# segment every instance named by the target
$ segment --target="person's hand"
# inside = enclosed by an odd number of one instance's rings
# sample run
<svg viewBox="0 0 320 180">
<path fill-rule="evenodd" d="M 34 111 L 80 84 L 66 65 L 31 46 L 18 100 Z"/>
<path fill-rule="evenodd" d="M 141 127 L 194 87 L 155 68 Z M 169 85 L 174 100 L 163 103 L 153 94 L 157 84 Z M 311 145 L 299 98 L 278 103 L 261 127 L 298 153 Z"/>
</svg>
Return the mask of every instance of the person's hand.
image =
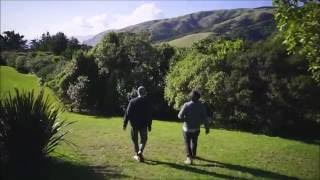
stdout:
<svg viewBox="0 0 320 180">
<path fill-rule="evenodd" d="M 205 131 L 206 134 L 209 134 L 210 130 L 208 127 Z"/>
<path fill-rule="evenodd" d="M 151 126 L 148 126 L 148 131 L 151 132 Z"/>
<path fill-rule="evenodd" d="M 125 132 L 126 128 L 126 125 L 123 125 L 123 129 Z"/>
</svg>

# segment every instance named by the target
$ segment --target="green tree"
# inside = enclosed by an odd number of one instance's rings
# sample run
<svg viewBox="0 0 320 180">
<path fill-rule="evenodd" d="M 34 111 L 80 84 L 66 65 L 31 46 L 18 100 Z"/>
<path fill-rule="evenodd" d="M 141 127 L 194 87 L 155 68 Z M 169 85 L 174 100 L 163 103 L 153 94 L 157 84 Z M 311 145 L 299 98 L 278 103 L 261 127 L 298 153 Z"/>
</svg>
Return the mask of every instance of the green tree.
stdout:
<svg viewBox="0 0 320 180">
<path fill-rule="evenodd" d="M 13 31 L 4 31 L 2 36 L 1 34 L 0 37 L 0 47 L 1 51 L 6 50 L 18 50 L 16 51 L 25 50 L 27 47 L 26 43 L 27 41 L 28 40 L 23 40 L 24 36 L 19 34 L 20 33 L 16 33 Z"/>
<path fill-rule="evenodd" d="M 74 54 L 77 50 L 81 49 L 81 45 L 80 45 L 78 40 L 76 38 L 72 37 L 72 38 L 68 40 L 66 49 L 65 50 L 64 55 L 69 58 L 72 58 L 73 52 Z"/>
<path fill-rule="evenodd" d="M 303 55 L 308 59 L 309 63 L 309 69 L 312 73 L 314 79 L 319 83 L 320 83 L 320 22 L 320 6 L 319 1 L 315 0 L 273 0 L 275 6 L 277 6 L 277 12 L 275 18 L 277 21 L 279 30 L 283 33 L 284 39 L 283 43 L 287 46 L 288 51 L 292 53 L 299 53 Z"/>
<path fill-rule="evenodd" d="M 16 68 L 18 72 L 24 73 L 28 73 L 30 70 L 28 66 L 30 65 L 28 65 L 30 61 L 27 56 L 18 56 L 15 61 L 15 68 Z"/>
<path fill-rule="evenodd" d="M 216 94 L 221 91 L 223 91 L 219 85 L 223 80 L 226 75 L 224 71 L 226 68 L 224 60 L 226 56 L 230 54 L 241 50 L 244 43 L 240 40 L 234 41 L 227 41 L 219 39 L 212 42 L 209 40 L 203 40 L 193 46 L 192 50 L 184 56 L 175 65 L 171 67 L 170 72 L 166 77 L 165 98 L 175 109 L 179 109 L 183 103 L 187 100 L 189 92 L 193 89 L 201 89 L 203 92 L 203 99 L 207 99 L 211 103 L 212 95 Z M 219 101 L 217 100 L 212 100 L 212 103 Z M 221 97 L 213 96 L 219 98 Z"/>
<path fill-rule="evenodd" d="M 81 49 L 88 50 L 88 47 L 84 45 L 80 45 L 78 40 L 77 39 L 73 37 L 69 40 L 64 33 L 60 32 L 59 32 L 54 35 L 50 35 L 49 31 L 48 33 L 43 33 L 40 39 L 35 39 L 31 40 L 30 45 L 30 49 L 34 51 L 47 51 L 52 52 L 57 55 L 63 55 L 66 57 L 71 59 L 73 54 L 74 53 L 78 50 Z"/>
<path fill-rule="evenodd" d="M 104 102 L 108 104 L 103 105 L 111 108 L 108 108 L 113 111 L 120 112 L 124 109 L 128 102 L 128 98 L 132 96 L 133 90 L 140 85 L 144 85 L 148 90 L 155 86 L 154 70 L 156 70 L 157 60 L 157 51 L 151 44 L 148 38 L 144 35 L 131 33 L 112 33 L 107 34 L 103 39 L 91 52 L 96 58 L 99 68 L 100 73 L 104 80 L 105 90 Z M 115 109 L 113 108 L 120 107 L 122 109 Z"/>
<path fill-rule="evenodd" d="M 51 51 L 56 54 L 59 55 L 61 55 L 66 50 L 68 42 L 68 39 L 64 33 L 60 32 L 56 33 L 56 34 L 52 36 L 51 49 L 52 47 Z"/>
<path fill-rule="evenodd" d="M 203 100 L 213 112 L 216 125 L 228 128 L 279 135 L 283 135 L 287 132 L 291 135 L 301 134 L 314 136 L 319 129 L 320 124 L 317 119 L 319 118 L 320 98 L 317 93 L 320 89 L 312 79 L 307 69 L 307 65 L 304 58 L 298 55 L 288 55 L 286 50 L 280 42 L 284 39 L 272 37 L 266 41 L 253 44 L 244 43 L 240 40 L 233 41 L 229 40 L 204 40 L 195 45 L 186 55 L 181 57 L 171 68 L 166 78 L 165 95 L 166 100 L 176 109 L 180 108 L 182 104 L 188 100 L 188 93 L 193 89 L 197 89 L 201 91 Z"/>
<path fill-rule="evenodd" d="M 61 99 L 67 103 L 72 104 L 75 100 L 71 98 L 77 97 L 79 96 L 70 96 L 71 92 L 77 92 L 72 90 L 76 90 L 80 87 L 79 83 L 85 84 L 85 90 L 86 96 L 85 103 L 77 103 L 76 106 L 77 107 L 88 110 L 96 109 L 97 102 L 101 97 L 100 95 L 101 87 L 99 87 L 100 81 L 98 74 L 98 68 L 96 63 L 94 60 L 93 56 L 89 55 L 82 51 L 78 51 L 75 55 L 74 58 L 71 62 L 71 64 L 67 65 L 63 72 L 58 76 L 59 82 L 59 92 Z M 86 77 L 88 81 L 85 81 L 81 78 L 81 83 L 78 78 L 80 77 Z M 71 89 L 70 90 L 70 85 L 75 86 L 75 88 Z"/>
<path fill-rule="evenodd" d="M 31 40 L 29 48 L 33 51 L 36 51 L 40 49 L 40 42 L 36 39 L 32 39 L 34 40 Z"/>
</svg>

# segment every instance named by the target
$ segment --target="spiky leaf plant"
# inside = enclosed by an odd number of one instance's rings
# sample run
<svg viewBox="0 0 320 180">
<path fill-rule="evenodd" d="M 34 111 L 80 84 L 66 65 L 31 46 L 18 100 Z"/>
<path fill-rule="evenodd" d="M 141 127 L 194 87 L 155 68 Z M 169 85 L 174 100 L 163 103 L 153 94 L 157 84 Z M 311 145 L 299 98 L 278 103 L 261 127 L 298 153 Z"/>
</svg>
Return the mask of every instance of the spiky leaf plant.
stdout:
<svg viewBox="0 0 320 180">
<path fill-rule="evenodd" d="M 48 101 L 48 97 L 44 98 L 44 92 L 42 89 L 37 96 L 34 91 L 28 92 L 24 91 L 20 92 L 17 88 L 14 93 L 0 99 L 0 149 L 1 153 L 0 157 L 1 163 L 5 169 L 6 176 L 15 176 L 23 172 L 29 175 L 32 171 L 36 171 L 41 163 L 55 148 L 63 139 L 67 132 L 61 130 L 70 123 L 59 120 L 59 116 L 63 111 L 61 108 Z"/>
</svg>

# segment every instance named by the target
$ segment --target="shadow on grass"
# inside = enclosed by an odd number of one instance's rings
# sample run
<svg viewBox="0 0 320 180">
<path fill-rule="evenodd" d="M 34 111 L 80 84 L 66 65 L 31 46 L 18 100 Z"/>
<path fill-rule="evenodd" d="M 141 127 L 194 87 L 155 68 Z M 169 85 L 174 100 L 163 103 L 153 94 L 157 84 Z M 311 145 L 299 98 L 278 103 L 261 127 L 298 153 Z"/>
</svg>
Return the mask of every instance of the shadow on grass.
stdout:
<svg viewBox="0 0 320 180">
<path fill-rule="evenodd" d="M 233 176 L 208 171 L 196 168 L 197 167 L 185 165 L 173 163 L 160 161 L 154 160 L 145 160 L 145 163 L 151 165 L 166 165 L 173 168 L 180 170 L 182 170 L 194 173 L 211 176 L 213 177 L 227 179 L 233 179 L 248 180 L 245 178 L 241 178 Z"/>
<path fill-rule="evenodd" d="M 118 179 L 128 177 L 128 176 L 121 174 L 119 171 L 112 167 L 100 166 L 90 166 L 69 161 L 62 160 L 56 159 L 50 159 L 48 166 L 46 168 L 44 177 L 45 176 L 47 180 L 93 180 L 114 179 Z"/>
<path fill-rule="evenodd" d="M 198 160 L 207 162 L 209 164 L 187 165 L 179 164 L 154 160 L 146 160 L 145 162 L 146 164 L 155 165 L 166 165 L 175 169 L 187 171 L 199 174 L 206 175 L 218 178 L 230 179 L 234 179 L 247 180 L 247 178 L 245 178 L 234 176 L 216 173 L 217 172 L 207 171 L 202 169 L 198 169 L 197 166 L 212 167 L 224 168 L 230 170 L 235 171 L 239 171 L 243 173 L 248 173 L 256 177 L 264 178 L 277 179 L 299 179 L 297 178 L 288 176 L 273 172 L 263 170 L 255 168 L 253 168 L 237 165 L 225 163 L 223 163 L 216 161 L 210 160 L 203 158 L 199 157 Z"/>
</svg>

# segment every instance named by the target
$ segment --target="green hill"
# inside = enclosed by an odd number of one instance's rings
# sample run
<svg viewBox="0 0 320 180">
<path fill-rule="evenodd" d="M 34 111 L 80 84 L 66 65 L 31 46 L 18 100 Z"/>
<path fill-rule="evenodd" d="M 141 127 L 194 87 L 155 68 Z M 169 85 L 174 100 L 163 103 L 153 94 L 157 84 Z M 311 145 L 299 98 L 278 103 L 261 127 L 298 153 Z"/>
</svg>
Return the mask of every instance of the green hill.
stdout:
<svg viewBox="0 0 320 180">
<path fill-rule="evenodd" d="M 0 66 L 0 95 L 3 96 L 7 95 L 8 93 L 13 91 L 14 87 L 15 88 L 23 90 L 28 91 L 34 90 L 36 93 L 40 91 L 42 87 L 39 85 L 39 81 L 36 75 L 32 74 L 22 74 L 16 71 L 14 68 L 6 66 Z M 54 95 L 54 94 L 49 88 L 45 87 L 45 96 L 49 96 L 50 100 L 58 102 L 57 98 Z"/>
<path fill-rule="evenodd" d="M 203 33 L 197 33 L 189 35 L 184 36 L 180 38 L 175 39 L 168 42 L 171 46 L 178 47 L 191 47 L 192 44 L 206 38 L 213 33 L 208 32 L 205 32 Z"/>
<path fill-rule="evenodd" d="M 251 40 L 259 40 L 268 36 L 277 29 L 276 28 L 273 14 L 274 12 L 274 8 L 266 7 L 250 9 L 233 9 L 223 10 L 203 11 L 172 18 L 149 21 L 117 30 L 107 30 L 96 35 L 92 38 L 84 41 L 85 44 L 93 46 L 97 44 L 105 35 L 111 31 L 118 32 L 149 32 L 151 40 L 155 42 L 169 41 L 175 39 L 191 34 L 205 32 L 211 32 L 223 37 L 224 35 L 242 37 Z"/>
<path fill-rule="evenodd" d="M 69 133 L 66 138 L 67 142 L 72 142 L 72 144 L 64 143 L 60 145 L 52 155 L 57 158 L 49 166 L 48 179 L 62 179 L 92 180 L 118 178 L 131 179 L 296 179 L 319 179 L 320 153 L 319 144 L 309 144 L 297 141 L 233 131 L 212 129 L 209 135 L 200 134 L 198 154 L 201 158 L 196 160 L 192 166 L 187 166 L 182 163 L 185 157 L 181 127 L 181 123 L 154 121 L 145 153 L 146 163 L 138 163 L 133 160 L 133 148 L 130 140 L 129 127 L 126 132 L 122 130 L 122 119 L 117 117 L 113 118 L 108 118 L 96 116 L 90 116 L 71 113 L 63 113 L 63 119 L 76 122 L 68 127 Z M 18 73 L 12 68 L 1 66 L 0 71 L 1 92 L 12 91 L 14 87 L 25 89 L 40 89 L 35 75 L 27 75 Z"/>
</svg>

